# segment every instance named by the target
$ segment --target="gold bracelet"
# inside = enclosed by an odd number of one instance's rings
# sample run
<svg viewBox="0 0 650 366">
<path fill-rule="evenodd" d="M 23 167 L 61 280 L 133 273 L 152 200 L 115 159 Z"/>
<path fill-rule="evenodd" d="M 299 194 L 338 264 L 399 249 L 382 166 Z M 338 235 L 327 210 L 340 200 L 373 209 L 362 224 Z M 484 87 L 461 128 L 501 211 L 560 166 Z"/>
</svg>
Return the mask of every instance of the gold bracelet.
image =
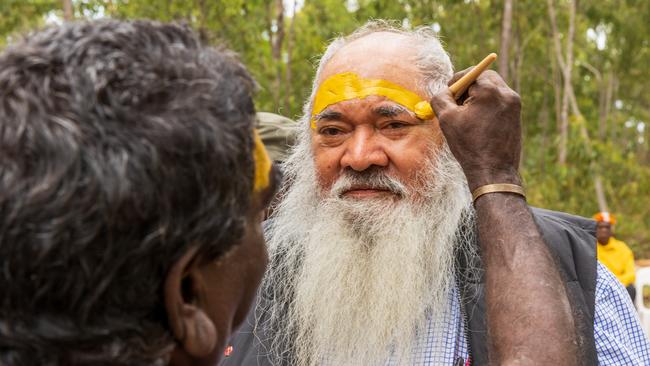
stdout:
<svg viewBox="0 0 650 366">
<path fill-rule="evenodd" d="M 517 185 L 513 184 L 499 183 L 501 184 L 491 184 L 480 186 L 472 192 L 473 203 L 481 196 L 485 194 L 499 192 L 505 192 L 518 194 L 526 198 L 525 192 L 522 186 Z"/>
</svg>

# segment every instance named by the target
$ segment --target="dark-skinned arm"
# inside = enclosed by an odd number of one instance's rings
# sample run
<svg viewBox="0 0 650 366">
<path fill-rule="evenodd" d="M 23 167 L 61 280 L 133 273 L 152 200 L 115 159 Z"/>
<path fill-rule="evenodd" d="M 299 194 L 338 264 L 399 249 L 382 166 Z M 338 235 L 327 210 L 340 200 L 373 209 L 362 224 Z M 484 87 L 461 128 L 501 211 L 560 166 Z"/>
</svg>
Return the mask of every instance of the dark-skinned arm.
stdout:
<svg viewBox="0 0 650 366">
<path fill-rule="evenodd" d="M 491 365 L 578 365 L 578 351 L 575 321 L 565 287 L 554 261 L 535 223 L 524 198 L 514 193 L 489 193 L 478 198 L 475 203 L 481 257 L 485 268 L 488 339 L 488 348 Z M 460 106 L 448 91 L 436 95 L 431 102 L 450 149 L 464 170 L 471 192 L 483 185 L 498 183 L 522 184 L 517 170 L 521 149 L 520 98 L 496 72 L 490 70 L 483 73 L 469 89 Z M 462 72 L 455 75 L 452 82 L 462 76 Z"/>
</svg>

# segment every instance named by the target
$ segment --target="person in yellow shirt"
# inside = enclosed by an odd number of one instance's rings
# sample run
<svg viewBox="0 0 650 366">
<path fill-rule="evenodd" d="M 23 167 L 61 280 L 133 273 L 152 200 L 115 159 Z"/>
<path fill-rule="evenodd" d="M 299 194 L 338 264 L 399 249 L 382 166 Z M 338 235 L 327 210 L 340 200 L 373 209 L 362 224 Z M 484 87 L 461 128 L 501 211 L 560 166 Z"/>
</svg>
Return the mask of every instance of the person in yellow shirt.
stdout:
<svg viewBox="0 0 650 366">
<path fill-rule="evenodd" d="M 635 276 L 634 255 L 628 246 L 622 241 L 616 239 L 613 235 L 612 227 L 616 222 L 616 218 L 611 214 L 607 212 L 601 212 L 593 216 L 597 223 L 597 229 L 596 233 L 597 239 L 597 258 L 602 263 L 611 271 L 626 288 L 634 303 L 636 291 L 634 286 Z"/>
</svg>

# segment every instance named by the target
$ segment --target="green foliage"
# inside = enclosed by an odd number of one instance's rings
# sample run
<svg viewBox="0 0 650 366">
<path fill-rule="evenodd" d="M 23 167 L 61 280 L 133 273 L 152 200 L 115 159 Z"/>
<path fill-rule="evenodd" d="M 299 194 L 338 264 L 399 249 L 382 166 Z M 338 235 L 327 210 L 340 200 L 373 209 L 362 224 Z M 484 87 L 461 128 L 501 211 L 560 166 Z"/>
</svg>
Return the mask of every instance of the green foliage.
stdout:
<svg viewBox="0 0 650 366">
<path fill-rule="evenodd" d="M 511 48 L 508 54 L 510 75 L 508 82 L 522 97 L 523 108 L 522 115 L 525 145 L 521 169 L 527 188 L 529 202 L 533 205 L 590 216 L 598 210 L 594 186 L 594 175 L 601 174 L 610 210 L 619 216 L 617 236 L 629 243 L 639 257 L 650 256 L 650 126 L 650 83 L 644 82 L 650 78 L 650 42 L 647 35 L 650 30 L 650 2 L 646 0 L 604 0 L 596 2 L 578 2 L 575 32 L 572 84 L 581 115 L 571 115 L 570 122 L 567 164 L 558 165 L 558 87 L 562 81 L 552 42 L 547 1 L 515 0 L 513 12 Z M 78 0 L 74 2 L 76 17 L 150 18 L 165 21 L 183 21 L 198 29 L 206 42 L 225 45 L 239 53 L 259 83 L 256 101 L 259 110 L 272 111 L 294 118 L 300 115 L 303 102 L 309 95 L 316 61 L 331 38 L 348 33 L 372 18 L 392 19 L 406 26 L 432 26 L 437 29 L 450 54 L 456 68 L 460 70 L 472 65 L 489 53 L 499 51 L 503 4 L 503 0 L 306 0 L 297 2 L 301 7 L 294 13 L 290 11 L 295 0 L 284 0 L 283 28 L 278 23 L 278 0 Z M 0 43 L 11 35 L 42 24 L 47 15 L 61 15 L 61 0 L 0 0 Z M 557 25 L 562 42 L 566 41 L 569 18 L 568 1 L 554 0 L 557 16 Z M 274 55 L 273 48 L 282 28 L 284 33 L 278 54 Z M 604 91 L 611 79 L 611 97 L 603 104 Z"/>
<path fill-rule="evenodd" d="M 4 45 L 6 41 L 11 39 L 12 36 L 43 24 L 45 15 L 52 11 L 60 9 L 60 1 L 52 0 L 0 0 L 0 48 Z"/>
</svg>

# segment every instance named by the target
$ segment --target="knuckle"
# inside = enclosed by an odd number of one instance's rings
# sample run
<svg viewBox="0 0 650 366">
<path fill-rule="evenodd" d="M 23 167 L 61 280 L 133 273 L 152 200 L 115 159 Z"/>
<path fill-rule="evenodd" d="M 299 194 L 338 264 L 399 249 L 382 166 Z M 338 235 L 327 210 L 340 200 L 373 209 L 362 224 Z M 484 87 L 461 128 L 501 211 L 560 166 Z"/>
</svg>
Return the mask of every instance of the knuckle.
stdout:
<svg viewBox="0 0 650 366">
<path fill-rule="evenodd" d="M 501 87 L 494 85 L 494 95 L 505 104 L 512 105 L 520 104 L 520 95 L 510 88 L 506 86 L 507 87 Z"/>
<path fill-rule="evenodd" d="M 483 93 L 490 96 L 495 95 L 499 92 L 498 87 L 494 84 L 487 81 L 485 81 L 481 83 L 480 82 L 479 87 Z"/>
<path fill-rule="evenodd" d="M 486 78 L 492 78 L 496 77 L 500 78 L 500 76 L 496 71 L 489 69 L 487 70 L 486 70 L 481 74 L 485 75 Z"/>
<path fill-rule="evenodd" d="M 518 93 L 510 89 L 509 90 L 505 95 L 505 99 L 506 103 L 515 107 L 520 107 L 521 105 L 521 99 Z"/>
</svg>

